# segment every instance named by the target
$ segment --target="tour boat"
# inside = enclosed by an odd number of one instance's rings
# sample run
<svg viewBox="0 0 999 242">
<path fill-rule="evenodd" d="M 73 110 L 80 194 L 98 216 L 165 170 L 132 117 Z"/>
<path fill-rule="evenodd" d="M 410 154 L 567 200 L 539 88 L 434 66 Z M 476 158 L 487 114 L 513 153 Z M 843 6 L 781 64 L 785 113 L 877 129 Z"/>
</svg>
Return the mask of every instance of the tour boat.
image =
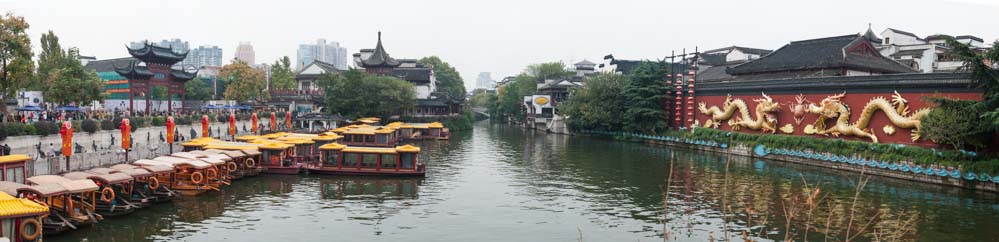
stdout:
<svg viewBox="0 0 999 242">
<path fill-rule="evenodd" d="M 205 162 L 211 164 L 213 167 L 207 170 L 205 175 L 210 184 L 216 184 L 218 188 L 222 185 L 231 185 L 231 178 L 228 174 L 228 167 L 226 161 L 215 157 L 209 157 L 205 155 L 197 154 L 189 152 L 178 152 L 170 155 L 169 158 L 180 158 Z M 166 157 L 158 157 L 153 160 L 162 158 L 167 159 Z"/>
<path fill-rule="evenodd" d="M 302 164 L 314 162 L 319 156 L 313 156 L 313 150 L 316 150 L 315 142 L 309 139 L 303 138 L 286 137 L 282 137 L 275 141 L 276 142 L 282 143 L 295 146 L 291 155 L 292 161 L 295 163 Z"/>
<path fill-rule="evenodd" d="M 288 144 L 263 140 L 255 140 L 259 146 L 258 149 L 261 153 L 260 165 L 264 168 L 264 173 L 279 174 L 298 174 L 301 170 L 301 164 L 294 162 L 291 156 L 294 152 L 294 146 Z"/>
<path fill-rule="evenodd" d="M 100 196 L 94 202 L 96 212 L 105 217 L 116 217 L 130 214 L 139 207 L 129 202 L 126 196 L 131 193 L 127 190 L 131 185 L 132 177 L 124 174 L 118 173 L 102 175 L 86 172 L 70 172 L 62 175 L 64 177 L 71 180 L 92 180 L 100 189 Z"/>
<path fill-rule="evenodd" d="M 19 183 L 24 183 L 27 173 L 27 162 L 33 160 L 30 156 L 22 154 L 14 154 L 10 155 L 0 156 L 0 177 L 0 181 L 9 181 Z"/>
<path fill-rule="evenodd" d="M 182 151 L 184 151 L 201 150 L 202 148 L 210 143 L 219 141 L 215 139 L 210 137 L 202 137 L 198 138 L 192 139 L 190 141 L 182 143 L 181 145 L 182 147 Z"/>
<path fill-rule="evenodd" d="M 332 131 L 335 133 L 342 136 L 341 143 L 346 145 L 355 146 L 391 147 L 393 147 L 398 143 L 401 138 L 398 127 L 386 126 L 372 126 L 363 124 L 361 125 L 350 125 L 335 129 Z"/>
<path fill-rule="evenodd" d="M 0 191 L 7 194 L 13 194 L 13 196 L 27 199 L 48 208 L 47 216 L 43 216 L 41 221 L 43 233 L 47 235 L 52 235 L 60 233 L 70 229 L 75 229 L 79 226 L 89 225 L 97 222 L 97 215 L 91 213 L 87 213 L 88 209 L 76 209 L 73 203 L 66 203 L 70 196 L 65 187 L 58 184 L 30 185 L 7 181 L 0 181 Z"/>
<path fill-rule="evenodd" d="M 0 212 L 0 224 L 4 224 L 0 228 L 0 236 L 4 236 L 7 241 L 17 242 L 38 241 L 42 241 L 43 225 L 42 220 L 50 213 L 48 208 L 29 199 L 23 198 L 17 198 L 5 192 L 0 192 L 0 205 L 3 209 Z"/>
<path fill-rule="evenodd" d="M 420 162 L 418 156 L 421 148 L 410 145 L 399 146 L 393 148 L 371 147 L 358 147 L 348 146 L 336 143 L 331 143 L 320 147 L 321 155 L 321 162 L 310 164 L 307 168 L 310 173 L 338 175 L 364 175 L 387 176 L 425 176 L 425 165 Z"/>
<path fill-rule="evenodd" d="M 169 201 L 173 199 L 174 193 L 164 186 L 161 186 L 159 179 L 156 174 L 147 169 L 128 164 L 119 164 L 108 168 L 112 170 L 111 173 L 121 173 L 129 175 L 133 177 L 132 191 L 130 200 L 134 203 L 141 203 L 140 207 L 145 207 L 152 203 Z M 171 171 L 168 167 L 163 171 Z"/>
<path fill-rule="evenodd" d="M 137 182 L 146 184 L 145 188 L 151 191 L 151 194 L 156 198 L 154 202 L 164 202 L 173 200 L 173 198 L 178 194 L 171 189 L 174 179 L 174 170 L 172 166 L 166 165 L 151 165 L 143 166 L 128 164 L 121 164 L 110 167 L 113 169 L 131 169 L 144 170 L 149 172 L 150 176 L 145 178 L 139 177 L 136 178 Z"/>
<path fill-rule="evenodd" d="M 139 209 L 147 207 L 152 204 L 151 196 L 143 193 L 142 189 L 137 189 L 138 185 L 137 185 L 135 176 L 134 176 L 129 173 L 123 173 L 111 168 L 100 167 L 91 169 L 85 172 L 97 175 L 109 175 L 114 173 L 118 176 L 122 175 L 126 176 L 130 179 L 127 184 L 122 185 L 120 194 L 116 191 L 115 195 L 135 206 L 135 208 Z M 132 172 L 140 176 L 145 175 L 149 175 L 148 171 L 143 170 L 140 172 Z M 94 180 L 100 186 L 102 182 Z"/>
<path fill-rule="evenodd" d="M 18 193 L 36 201 L 42 202 L 52 209 L 59 211 L 59 213 L 53 213 L 60 224 L 74 229 L 95 224 L 99 221 L 104 219 L 102 215 L 95 213 L 97 196 L 99 188 L 92 180 L 71 180 L 61 176 L 55 175 L 40 175 L 27 178 L 30 187 L 18 189 Z M 54 228 L 58 225 L 51 224 L 45 227 L 45 234 L 61 232 L 60 228 Z"/>
<path fill-rule="evenodd" d="M 389 125 L 392 126 L 398 126 L 400 130 L 400 136 L 406 139 L 413 139 L 417 140 L 422 139 L 444 140 L 449 139 L 449 131 L 443 124 L 438 122 L 428 123 L 401 123 L 397 122 Z"/>
<path fill-rule="evenodd" d="M 210 190 L 219 190 L 217 184 L 213 184 L 210 179 L 206 178 L 206 174 L 209 170 L 214 169 L 213 165 L 202 161 L 173 157 L 158 157 L 153 160 L 148 160 L 144 159 L 133 162 L 132 164 L 148 169 L 159 166 L 167 166 L 172 168 L 173 172 L 168 184 L 168 187 L 179 194 L 187 196 L 195 196 L 206 192 Z M 156 178 L 163 178 L 162 173 Z"/>
<path fill-rule="evenodd" d="M 225 154 L 232 158 L 238 167 L 237 168 L 238 173 L 243 176 L 255 176 L 263 171 L 263 167 L 259 164 L 261 152 L 258 151 L 259 145 L 255 144 L 239 142 L 214 142 L 203 147 L 206 151 Z"/>
</svg>

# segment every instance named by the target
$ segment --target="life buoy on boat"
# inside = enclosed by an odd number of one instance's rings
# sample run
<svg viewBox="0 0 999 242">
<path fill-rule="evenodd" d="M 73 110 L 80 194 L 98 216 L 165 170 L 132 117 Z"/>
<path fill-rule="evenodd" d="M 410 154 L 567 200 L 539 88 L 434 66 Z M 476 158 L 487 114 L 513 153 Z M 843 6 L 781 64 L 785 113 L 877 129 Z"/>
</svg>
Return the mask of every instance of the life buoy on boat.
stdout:
<svg viewBox="0 0 999 242">
<path fill-rule="evenodd" d="M 150 190 L 156 190 L 158 189 L 160 185 L 158 179 L 155 177 L 149 177 L 149 179 L 147 180 Z"/>
<path fill-rule="evenodd" d="M 244 163 L 246 167 L 250 168 L 254 167 L 255 163 L 254 159 L 252 158 L 247 158 Z"/>
<path fill-rule="evenodd" d="M 203 174 L 200 172 L 193 172 L 191 175 L 191 181 L 196 184 L 201 184 L 204 180 L 204 174 Z"/>
<path fill-rule="evenodd" d="M 105 202 L 112 202 L 112 201 L 115 197 L 115 193 L 113 189 L 110 187 L 106 187 L 101 190 L 101 200 Z"/>
<path fill-rule="evenodd" d="M 34 218 L 27 218 L 22 220 L 19 226 L 20 235 L 23 241 L 32 241 L 39 238 L 42 233 L 42 225 L 40 221 Z"/>
<path fill-rule="evenodd" d="M 235 162 L 231 162 L 227 164 L 227 167 L 229 171 L 235 171 L 237 168 L 237 166 Z"/>
<path fill-rule="evenodd" d="M 211 168 L 206 171 L 207 177 L 209 180 L 213 180 L 217 177 L 218 173 L 216 169 L 215 168 Z"/>
</svg>

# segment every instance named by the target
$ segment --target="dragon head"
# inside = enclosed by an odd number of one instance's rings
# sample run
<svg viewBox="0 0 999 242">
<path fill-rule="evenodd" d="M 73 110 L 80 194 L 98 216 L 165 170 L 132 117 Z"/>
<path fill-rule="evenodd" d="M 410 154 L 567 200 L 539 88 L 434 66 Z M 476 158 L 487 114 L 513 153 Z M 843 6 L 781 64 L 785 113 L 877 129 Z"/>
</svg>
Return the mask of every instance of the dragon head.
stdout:
<svg viewBox="0 0 999 242">
<path fill-rule="evenodd" d="M 839 106 L 842 106 L 841 98 L 845 96 L 846 92 L 839 94 L 827 97 L 820 102 L 820 106 L 816 106 L 815 104 L 809 104 L 807 111 L 816 114 L 820 115 L 820 120 L 824 120 L 824 118 L 835 118 L 839 116 Z"/>
<path fill-rule="evenodd" d="M 761 99 L 754 99 L 755 102 L 757 102 L 756 109 L 757 113 L 763 115 L 761 118 L 765 118 L 768 123 L 777 123 L 777 112 L 779 112 L 780 104 L 776 102 L 774 102 L 772 98 L 763 93 L 762 96 L 764 97 Z"/>
</svg>

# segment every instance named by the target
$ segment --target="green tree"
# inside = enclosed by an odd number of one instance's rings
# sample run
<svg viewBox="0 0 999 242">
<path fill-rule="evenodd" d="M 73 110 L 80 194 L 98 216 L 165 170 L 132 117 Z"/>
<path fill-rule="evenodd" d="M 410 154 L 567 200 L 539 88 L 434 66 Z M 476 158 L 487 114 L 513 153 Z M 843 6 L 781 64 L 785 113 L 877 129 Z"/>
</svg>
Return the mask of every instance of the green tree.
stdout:
<svg viewBox="0 0 999 242">
<path fill-rule="evenodd" d="M 290 59 L 287 55 L 278 60 L 272 65 L 270 75 L 270 82 L 271 88 L 282 90 L 293 89 L 296 87 L 295 74 L 291 68 Z"/>
<path fill-rule="evenodd" d="M 510 117 L 519 118 L 524 116 L 523 97 L 527 95 L 535 94 L 537 85 L 534 77 L 525 73 L 521 73 L 510 82 L 503 86 L 498 88 L 497 94 L 498 98 L 496 106 L 489 112 L 495 114 L 500 118 L 508 118 Z"/>
<path fill-rule="evenodd" d="M 411 108 L 415 105 L 415 93 L 414 86 L 409 82 L 392 77 L 377 75 L 372 75 L 356 70 L 350 70 L 342 74 L 328 73 L 323 75 L 318 79 L 318 83 L 323 89 L 325 93 L 325 105 L 328 113 L 340 113 L 349 117 L 358 117 L 371 116 L 386 117 Z"/>
<path fill-rule="evenodd" d="M 952 38 L 947 38 L 947 44 L 953 47 L 949 54 L 955 56 L 964 62 L 964 68 L 970 70 L 971 74 L 971 78 L 983 91 L 983 100 L 975 104 L 977 110 L 983 111 L 982 117 L 987 119 L 990 126 L 994 129 L 999 129 L 999 69 L 995 68 L 997 63 L 999 63 L 999 41 L 994 42 L 991 48 L 981 51 L 972 50 L 968 45 L 959 42 Z"/>
<path fill-rule="evenodd" d="M 164 86 L 152 86 L 150 92 L 150 96 L 152 100 L 158 101 L 158 106 L 168 99 L 169 94 L 169 90 Z"/>
<path fill-rule="evenodd" d="M 974 101 L 958 100 L 936 100 L 939 106 L 921 119 L 921 136 L 938 144 L 947 144 L 958 149 L 964 149 L 968 145 L 976 147 L 987 147 L 989 134 L 992 133 L 987 120 L 980 119 L 983 110 L 978 110 L 978 102 Z"/>
<path fill-rule="evenodd" d="M 43 33 L 40 40 L 42 50 L 38 57 L 38 64 L 36 78 L 38 81 L 29 83 L 26 88 L 30 90 L 45 91 L 52 86 L 49 76 L 54 71 L 65 67 L 71 63 L 67 59 L 67 53 L 62 49 L 58 37 L 50 29 L 47 33 Z"/>
<path fill-rule="evenodd" d="M 6 98 L 13 94 L 16 89 L 25 86 L 29 81 L 33 72 L 34 64 L 32 58 L 33 54 L 30 39 L 26 32 L 30 25 L 20 16 L 14 16 L 13 13 L 8 13 L 0 18 L 0 100 L 6 100 Z M 0 110 L 6 111 L 6 105 L 0 105 Z"/>
<path fill-rule="evenodd" d="M 466 92 L 463 80 L 457 70 L 448 63 L 435 56 L 428 57 L 425 57 L 419 60 L 418 63 L 431 66 L 434 72 L 434 77 L 439 83 L 437 90 L 442 92 L 446 92 L 452 98 L 463 98 Z"/>
<path fill-rule="evenodd" d="M 79 58 L 78 50 L 71 48 L 67 53 L 65 60 L 64 66 L 51 70 L 49 74 L 47 82 L 52 83 L 45 95 L 49 101 L 64 105 L 75 102 L 78 105 L 87 105 L 94 101 L 99 101 L 104 99 L 105 93 L 103 89 L 104 85 L 103 81 L 97 76 L 95 72 L 84 70 L 82 63 L 78 60 Z"/>
<path fill-rule="evenodd" d="M 625 126 L 627 130 L 654 133 L 658 130 L 664 130 L 666 126 L 665 98 L 669 89 L 665 77 L 668 72 L 668 65 L 664 62 L 653 62 L 647 61 L 640 64 L 629 77 L 630 81 L 629 85 L 625 86 L 622 95 L 627 105 L 627 109 L 622 117 L 628 121 Z"/>
<path fill-rule="evenodd" d="M 479 89 L 474 91 L 472 96 L 469 101 L 471 106 L 475 107 L 484 108 L 488 108 L 493 105 L 494 105 L 497 100 L 497 94 L 484 91 L 484 90 Z"/>
<path fill-rule="evenodd" d="M 244 62 L 237 60 L 233 60 L 231 64 L 228 64 L 222 67 L 219 73 L 219 77 L 224 79 L 227 85 L 224 93 L 225 99 L 240 101 L 254 100 L 258 102 L 263 102 L 269 100 L 269 94 L 266 90 L 266 85 L 265 74 L 261 71 L 251 67 Z"/>
<path fill-rule="evenodd" d="M 185 98 L 188 100 L 199 100 L 203 101 L 211 99 L 212 91 L 212 87 L 207 84 L 206 81 L 200 78 L 195 78 L 185 83 Z"/>
<path fill-rule="evenodd" d="M 573 91 L 566 102 L 560 104 L 559 108 L 566 117 L 567 125 L 574 129 L 609 130 L 620 130 L 626 123 L 623 118 L 627 107 L 623 92 L 625 87 L 629 86 L 630 81 L 626 76 L 615 74 L 601 74 L 593 76 L 589 76 L 585 80 L 586 85 Z"/>
<path fill-rule="evenodd" d="M 549 63 L 534 64 L 527 67 L 525 73 L 538 83 L 542 83 L 546 80 L 561 80 L 567 78 L 572 77 L 574 73 L 568 70 L 564 64 L 560 62 L 547 62 Z"/>
</svg>

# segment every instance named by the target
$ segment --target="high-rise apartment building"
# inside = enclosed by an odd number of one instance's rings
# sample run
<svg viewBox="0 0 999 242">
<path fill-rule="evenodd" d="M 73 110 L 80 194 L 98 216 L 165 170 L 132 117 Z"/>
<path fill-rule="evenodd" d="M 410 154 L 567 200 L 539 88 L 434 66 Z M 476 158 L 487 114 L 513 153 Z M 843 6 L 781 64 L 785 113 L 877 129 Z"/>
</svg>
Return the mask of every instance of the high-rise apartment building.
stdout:
<svg viewBox="0 0 999 242">
<path fill-rule="evenodd" d="M 196 68 L 200 68 L 204 66 L 223 66 L 223 52 L 221 48 L 217 46 L 211 45 L 204 45 L 191 50 L 186 59 L 181 63 L 185 66 L 192 65 Z"/>
<path fill-rule="evenodd" d="M 315 60 L 331 64 L 338 69 L 343 70 L 347 70 L 347 50 L 334 41 L 328 42 L 324 39 L 318 39 L 315 44 L 300 44 L 297 51 L 296 63 L 295 64 L 298 70 L 310 64 Z"/>
</svg>

